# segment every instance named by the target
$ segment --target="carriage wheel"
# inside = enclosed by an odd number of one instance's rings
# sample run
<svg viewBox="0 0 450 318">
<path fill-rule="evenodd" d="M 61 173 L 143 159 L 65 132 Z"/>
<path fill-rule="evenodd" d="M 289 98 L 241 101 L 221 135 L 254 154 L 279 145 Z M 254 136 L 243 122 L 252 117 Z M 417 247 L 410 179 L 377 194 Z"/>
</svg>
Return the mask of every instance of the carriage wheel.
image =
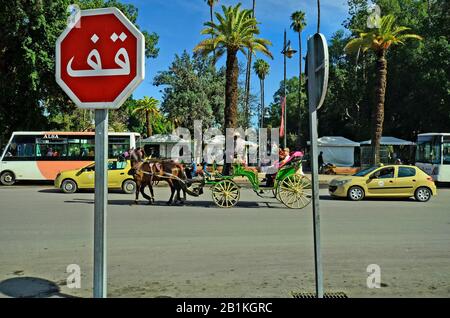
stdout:
<svg viewBox="0 0 450 318">
<path fill-rule="evenodd" d="M 307 206 L 311 202 L 312 198 L 312 185 L 310 180 L 304 176 L 295 174 L 288 176 L 281 180 L 277 188 L 277 197 L 286 207 L 294 209 L 301 209 Z"/>
<path fill-rule="evenodd" d="M 230 208 L 236 205 L 239 200 L 240 196 L 240 192 L 239 188 L 234 181 L 230 180 L 222 180 L 213 186 L 212 191 L 212 197 L 214 202 L 218 207 L 225 208 Z"/>
</svg>

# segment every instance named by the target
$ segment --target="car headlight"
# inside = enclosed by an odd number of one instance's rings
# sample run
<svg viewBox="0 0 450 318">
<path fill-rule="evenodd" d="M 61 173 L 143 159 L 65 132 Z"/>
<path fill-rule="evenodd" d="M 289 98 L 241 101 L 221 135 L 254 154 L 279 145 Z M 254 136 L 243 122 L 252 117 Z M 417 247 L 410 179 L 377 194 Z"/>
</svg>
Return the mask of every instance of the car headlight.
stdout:
<svg viewBox="0 0 450 318">
<path fill-rule="evenodd" d="M 341 186 L 351 181 L 352 180 L 346 179 L 348 180 L 339 180 L 333 181 L 335 182 L 331 185 L 340 186 Z"/>
</svg>

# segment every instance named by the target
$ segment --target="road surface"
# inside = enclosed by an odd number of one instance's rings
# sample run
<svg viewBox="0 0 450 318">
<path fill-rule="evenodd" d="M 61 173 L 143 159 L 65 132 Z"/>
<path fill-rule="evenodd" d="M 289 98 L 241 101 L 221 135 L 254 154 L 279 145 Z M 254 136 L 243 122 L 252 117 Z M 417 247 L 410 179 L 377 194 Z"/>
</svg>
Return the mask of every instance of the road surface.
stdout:
<svg viewBox="0 0 450 318">
<path fill-rule="evenodd" d="M 312 221 L 311 206 L 301 210 L 288 210 L 273 199 L 261 199 L 249 190 L 242 190 L 240 204 L 232 209 L 218 209 L 212 203 L 209 190 L 200 198 L 190 198 L 186 205 L 167 207 L 164 202 L 169 198 L 168 188 L 156 188 L 157 206 L 148 206 L 142 198 L 139 205 L 131 205 L 134 196 L 110 192 L 108 222 L 108 297 L 290 297 L 291 292 L 314 292 Z M 450 297 L 450 188 L 438 190 L 438 196 L 427 203 L 419 203 L 412 200 L 370 200 L 359 202 L 332 199 L 321 189 L 322 247 L 325 291 L 337 292 L 342 291 L 351 297 Z M 62 194 L 48 185 L 19 185 L 0 188 L 0 297 L 21 296 L 92 296 L 93 224 L 93 192 Z M 78 264 L 81 270 L 81 288 L 68 288 L 66 268 L 71 264 Z M 371 264 L 378 264 L 381 270 L 381 288 L 369 289 L 366 283 L 369 274 L 366 267 Z"/>
</svg>

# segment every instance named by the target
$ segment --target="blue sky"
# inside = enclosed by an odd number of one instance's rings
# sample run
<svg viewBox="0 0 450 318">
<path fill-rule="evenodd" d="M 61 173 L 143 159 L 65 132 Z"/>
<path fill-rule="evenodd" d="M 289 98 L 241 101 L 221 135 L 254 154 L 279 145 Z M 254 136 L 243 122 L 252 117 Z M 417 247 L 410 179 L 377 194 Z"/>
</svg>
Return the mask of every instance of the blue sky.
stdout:
<svg viewBox="0 0 450 318">
<path fill-rule="evenodd" d="M 197 43 L 201 41 L 205 36 L 200 35 L 204 22 L 209 20 L 209 8 L 204 0 L 124 0 L 124 2 L 134 4 L 139 10 L 138 24 L 143 29 L 157 33 L 160 37 L 158 46 L 160 50 L 159 55 L 156 59 L 148 59 L 146 63 L 146 73 L 145 80 L 134 93 L 134 98 L 140 98 L 145 95 L 161 99 L 161 87 L 152 86 L 154 76 L 160 71 L 167 70 L 174 58 L 175 54 L 181 54 L 185 48 L 190 53 Z M 274 60 L 266 59 L 271 67 L 270 75 L 266 78 L 266 106 L 270 103 L 274 94 L 283 78 L 283 57 L 281 53 L 283 42 L 283 34 L 285 27 L 294 49 L 298 50 L 298 35 L 289 29 L 291 13 L 297 10 L 302 10 L 306 12 L 307 26 L 303 33 L 303 49 L 305 54 L 307 36 L 314 34 L 317 27 L 317 13 L 316 0 L 256 0 L 256 18 L 260 22 L 261 36 L 272 41 L 271 51 L 274 56 Z M 321 0 L 321 31 L 328 38 L 336 31 L 343 28 L 342 23 L 348 15 L 347 0 Z M 287 77 L 298 75 L 298 55 L 287 62 Z M 246 7 L 251 8 L 252 0 L 219 0 L 219 5 L 215 8 L 221 12 L 221 5 L 234 5 L 240 2 Z M 252 74 L 252 93 L 259 95 L 259 82 L 256 75 Z M 240 53 L 239 62 L 245 62 L 245 57 Z M 218 62 L 219 67 L 225 62 L 225 56 Z"/>
</svg>

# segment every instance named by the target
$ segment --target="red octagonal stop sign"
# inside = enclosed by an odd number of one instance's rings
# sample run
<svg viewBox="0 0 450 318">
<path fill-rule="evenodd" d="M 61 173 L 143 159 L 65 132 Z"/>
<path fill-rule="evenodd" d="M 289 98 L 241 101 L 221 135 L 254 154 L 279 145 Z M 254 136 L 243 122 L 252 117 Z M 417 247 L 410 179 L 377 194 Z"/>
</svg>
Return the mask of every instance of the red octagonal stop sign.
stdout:
<svg viewBox="0 0 450 318">
<path fill-rule="evenodd" d="M 144 38 L 141 32 L 116 8 L 105 8 L 80 11 L 79 18 L 73 25 L 69 25 L 60 36 L 56 43 L 56 78 L 57 82 L 73 101 L 81 108 L 108 109 L 117 109 L 125 101 L 144 78 L 145 69 L 144 50 Z"/>
</svg>

